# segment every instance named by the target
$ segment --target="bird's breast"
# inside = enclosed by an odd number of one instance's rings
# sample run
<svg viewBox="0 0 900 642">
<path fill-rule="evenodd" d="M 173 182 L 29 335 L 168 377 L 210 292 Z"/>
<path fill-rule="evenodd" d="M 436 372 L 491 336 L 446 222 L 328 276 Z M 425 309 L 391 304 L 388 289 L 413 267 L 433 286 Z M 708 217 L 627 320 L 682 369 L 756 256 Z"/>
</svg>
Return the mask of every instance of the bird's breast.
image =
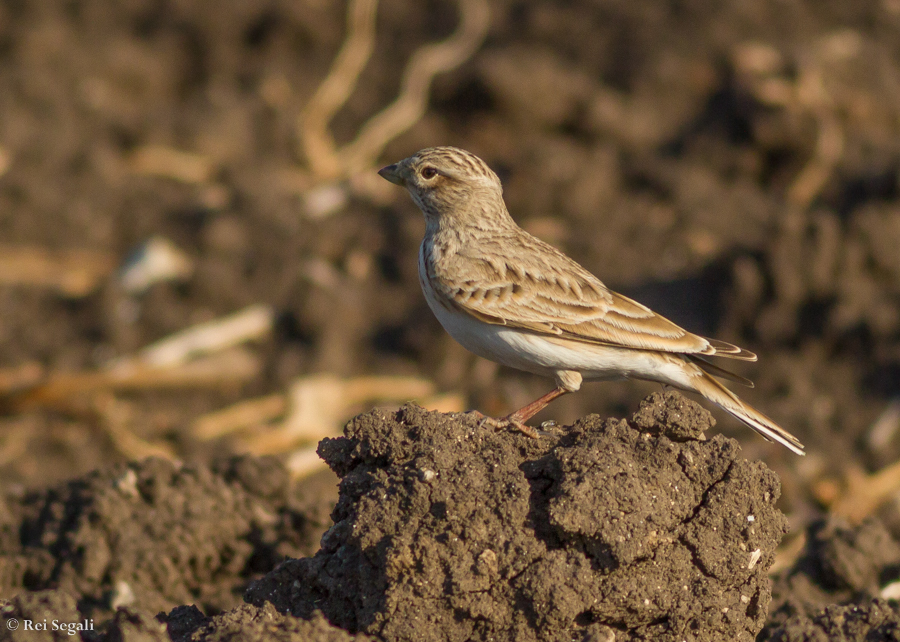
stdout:
<svg viewBox="0 0 900 642">
<path fill-rule="evenodd" d="M 480 320 L 461 310 L 439 292 L 434 285 L 437 274 L 434 268 L 433 256 L 424 242 L 419 257 L 419 279 L 427 304 L 442 326 L 457 342 L 470 351 L 484 358 L 518 369 L 552 376 L 552 370 L 541 355 L 535 356 L 535 351 L 541 353 L 541 341 L 537 346 L 533 345 L 535 337 L 509 328 L 503 325 L 490 324 Z"/>
</svg>

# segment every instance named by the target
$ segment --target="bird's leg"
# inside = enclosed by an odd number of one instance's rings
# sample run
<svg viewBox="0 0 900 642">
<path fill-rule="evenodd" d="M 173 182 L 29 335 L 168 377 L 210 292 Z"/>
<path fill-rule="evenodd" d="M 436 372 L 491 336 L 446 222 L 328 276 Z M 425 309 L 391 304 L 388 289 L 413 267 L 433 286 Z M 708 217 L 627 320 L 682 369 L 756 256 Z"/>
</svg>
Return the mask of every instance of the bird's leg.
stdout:
<svg viewBox="0 0 900 642">
<path fill-rule="evenodd" d="M 527 436 L 533 438 L 540 437 L 535 429 L 524 423 L 548 405 L 549 403 L 570 391 L 560 387 L 558 387 L 543 396 L 505 417 L 498 419 L 487 417 L 482 417 L 481 425 L 489 425 L 499 430 L 508 427 L 513 427 Z"/>
<path fill-rule="evenodd" d="M 562 387 L 558 387 L 534 401 L 521 408 L 505 418 L 512 423 L 519 424 L 527 421 L 553 401 L 559 397 L 570 392 Z"/>
</svg>

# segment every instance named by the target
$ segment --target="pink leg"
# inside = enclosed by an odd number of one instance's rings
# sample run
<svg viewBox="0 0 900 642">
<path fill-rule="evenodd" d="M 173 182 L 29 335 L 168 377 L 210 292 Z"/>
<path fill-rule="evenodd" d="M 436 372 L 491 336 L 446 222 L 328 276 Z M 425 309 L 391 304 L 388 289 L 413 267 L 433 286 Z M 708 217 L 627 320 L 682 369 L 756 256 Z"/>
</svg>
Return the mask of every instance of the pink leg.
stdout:
<svg viewBox="0 0 900 642">
<path fill-rule="evenodd" d="M 570 391 L 558 387 L 534 401 L 521 408 L 505 418 L 509 421 L 523 423 L 527 421 L 553 401 L 559 397 Z"/>
<path fill-rule="evenodd" d="M 570 391 L 560 387 L 553 390 L 509 415 L 503 418 L 497 419 L 488 417 L 484 417 L 482 423 L 490 425 L 498 429 L 513 427 L 529 437 L 538 438 L 539 436 L 535 429 L 524 423 L 544 408 L 551 402 Z"/>
</svg>

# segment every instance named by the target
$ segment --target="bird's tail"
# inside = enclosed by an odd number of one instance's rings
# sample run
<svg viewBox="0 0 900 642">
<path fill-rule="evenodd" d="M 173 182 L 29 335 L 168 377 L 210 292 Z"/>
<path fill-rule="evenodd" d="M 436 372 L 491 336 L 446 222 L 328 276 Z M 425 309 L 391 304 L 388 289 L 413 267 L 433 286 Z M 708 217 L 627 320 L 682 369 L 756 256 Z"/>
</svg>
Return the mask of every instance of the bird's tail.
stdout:
<svg viewBox="0 0 900 642">
<path fill-rule="evenodd" d="M 782 428 L 771 419 L 744 402 L 736 395 L 709 374 L 702 370 L 702 365 L 697 365 L 703 374 L 693 381 L 696 392 L 717 405 L 770 441 L 779 443 L 798 455 L 805 455 L 804 446 L 797 438 Z"/>
</svg>

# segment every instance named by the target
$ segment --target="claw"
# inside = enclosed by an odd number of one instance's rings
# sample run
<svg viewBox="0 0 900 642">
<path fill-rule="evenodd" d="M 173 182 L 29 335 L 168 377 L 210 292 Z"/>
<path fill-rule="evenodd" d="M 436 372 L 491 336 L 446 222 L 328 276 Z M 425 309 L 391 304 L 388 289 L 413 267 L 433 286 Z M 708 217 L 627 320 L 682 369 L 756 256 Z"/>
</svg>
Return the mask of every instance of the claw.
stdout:
<svg viewBox="0 0 900 642">
<path fill-rule="evenodd" d="M 495 418 L 484 415 L 478 411 L 474 410 L 468 413 L 480 419 L 478 426 L 482 428 L 489 426 L 499 431 L 504 429 L 511 428 L 533 439 L 537 439 L 541 436 L 535 429 L 525 424 L 517 419 L 512 415 L 502 418 Z"/>
<path fill-rule="evenodd" d="M 539 439 L 540 436 L 536 429 L 521 422 L 506 418 L 510 425 L 526 436 L 533 439 Z"/>
<path fill-rule="evenodd" d="M 475 410 L 468 410 L 465 414 L 473 416 L 479 420 L 478 425 L 478 429 L 483 429 L 485 425 L 493 425 L 491 422 L 497 421 L 492 418 L 485 415 L 479 411 Z"/>
</svg>

